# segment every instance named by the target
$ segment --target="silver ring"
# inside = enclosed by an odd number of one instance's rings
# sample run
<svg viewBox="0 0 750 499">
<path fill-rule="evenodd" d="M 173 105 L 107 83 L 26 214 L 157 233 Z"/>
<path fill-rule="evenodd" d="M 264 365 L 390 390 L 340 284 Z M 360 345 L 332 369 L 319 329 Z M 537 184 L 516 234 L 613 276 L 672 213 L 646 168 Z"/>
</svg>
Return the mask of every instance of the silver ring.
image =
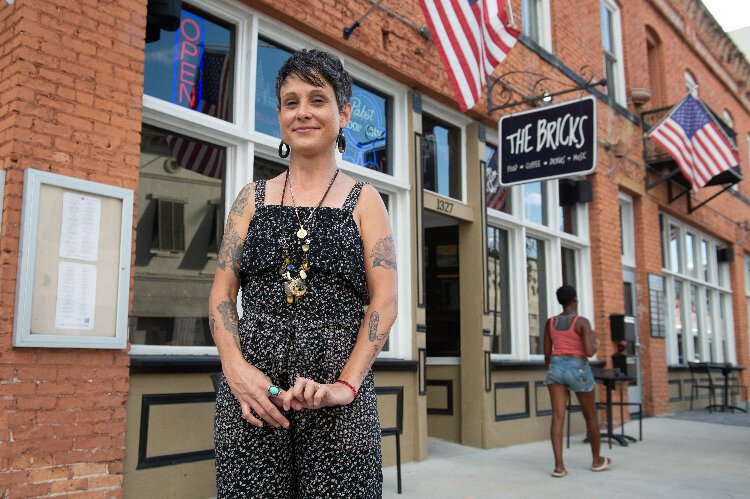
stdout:
<svg viewBox="0 0 750 499">
<path fill-rule="evenodd" d="M 281 391 L 281 390 L 278 386 L 274 385 L 270 385 L 267 390 L 270 396 L 275 397 L 280 395 Z"/>
</svg>

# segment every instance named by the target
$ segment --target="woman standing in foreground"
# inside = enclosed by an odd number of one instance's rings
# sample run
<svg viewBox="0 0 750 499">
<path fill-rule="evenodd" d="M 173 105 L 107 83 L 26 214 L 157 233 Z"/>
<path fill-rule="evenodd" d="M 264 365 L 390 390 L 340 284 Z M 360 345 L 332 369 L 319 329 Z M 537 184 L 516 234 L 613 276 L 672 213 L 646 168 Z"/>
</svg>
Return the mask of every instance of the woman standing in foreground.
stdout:
<svg viewBox="0 0 750 499">
<path fill-rule="evenodd" d="M 548 369 L 545 383 L 548 387 L 552 406 L 551 439 L 555 461 L 555 467 L 552 473 L 552 477 L 563 477 L 567 474 L 562 455 L 562 433 L 566 412 L 568 389 L 575 392 L 585 419 L 593 458 L 591 471 L 604 471 L 612 465 L 611 459 L 600 457 L 600 433 L 598 424 L 593 390 L 594 379 L 587 359 L 596 353 L 598 346 L 589 322 L 586 318 L 577 315 L 578 300 L 576 290 L 572 286 L 564 285 L 556 291 L 557 300 L 563 307 L 563 311 L 560 315 L 550 318 L 545 325 L 544 340 L 545 363 Z"/>
<path fill-rule="evenodd" d="M 382 496 L 380 430 L 371 366 L 384 344 L 397 314 L 397 284 L 394 246 L 386 208 L 374 187 L 356 181 L 338 170 L 335 151 L 346 148 L 342 131 L 351 118 L 351 78 L 337 58 L 319 50 L 304 50 L 293 53 L 280 69 L 276 82 L 281 142 L 278 155 L 289 158 L 288 172 L 270 180 L 248 184 L 239 194 L 229 214 L 209 303 L 211 330 L 221 358 L 224 377 L 217 394 L 215 438 L 218 497 L 309 498 L 314 497 L 377 498 Z M 236 296 L 242 290 L 242 319 L 237 318 Z"/>
</svg>

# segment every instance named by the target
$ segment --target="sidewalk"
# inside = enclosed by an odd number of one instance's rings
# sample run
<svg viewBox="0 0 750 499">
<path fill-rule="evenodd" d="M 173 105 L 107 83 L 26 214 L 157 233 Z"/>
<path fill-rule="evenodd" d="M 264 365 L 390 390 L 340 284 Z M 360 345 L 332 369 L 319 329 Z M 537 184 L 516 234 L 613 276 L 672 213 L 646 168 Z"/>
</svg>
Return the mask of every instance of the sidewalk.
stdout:
<svg viewBox="0 0 750 499">
<path fill-rule="evenodd" d="M 433 439 L 429 440 L 429 457 L 426 461 L 409 463 L 402 466 L 402 495 L 396 493 L 396 466 L 384 468 L 384 497 L 389 498 L 470 499 L 507 497 L 536 498 L 632 498 L 636 497 L 681 498 L 733 498 L 750 497 L 750 414 L 717 414 L 709 416 L 703 410 L 661 417 L 646 418 L 643 422 L 643 441 L 622 448 L 613 441 L 613 448 L 609 450 L 606 439 L 602 443 L 602 455 L 612 458 L 614 465 L 612 469 L 599 473 L 588 471 L 591 463 L 590 447 L 582 442 L 583 435 L 571 436 L 571 447 L 564 450 L 565 461 L 569 474 L 563 478 L 552 478 L 553 461 L 550 443 L 546 441 L 489 450 L 482 450 Z M 637 422 L 626 424 L 626 433 L 637 436 Z"/>
</svg>

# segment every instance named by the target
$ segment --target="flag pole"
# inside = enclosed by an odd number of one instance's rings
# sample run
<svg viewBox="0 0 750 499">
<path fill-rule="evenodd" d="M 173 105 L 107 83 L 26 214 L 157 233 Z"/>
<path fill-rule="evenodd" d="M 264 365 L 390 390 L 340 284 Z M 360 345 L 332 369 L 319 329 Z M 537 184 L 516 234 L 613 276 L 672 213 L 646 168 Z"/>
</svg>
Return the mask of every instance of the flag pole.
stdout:
<svg viewBox="0 0 750 499">
<path fill-rule="evenodd" d="M 512 4 L 511 0 L 506 0 L 506 3 L 508 10 L 509 26 L 515 29 L 516 29 L 516 25 L 514 19 Z"/>
</svg>

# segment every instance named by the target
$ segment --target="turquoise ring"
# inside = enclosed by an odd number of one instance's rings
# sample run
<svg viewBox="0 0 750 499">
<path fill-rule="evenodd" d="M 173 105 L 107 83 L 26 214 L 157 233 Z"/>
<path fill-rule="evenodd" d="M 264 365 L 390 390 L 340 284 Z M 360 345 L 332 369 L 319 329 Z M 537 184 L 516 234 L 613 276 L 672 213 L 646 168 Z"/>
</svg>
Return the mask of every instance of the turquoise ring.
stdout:
<svg viewBox="0 0 750 499">
<path fill-rule="evenodd" d="M 270 385 L 268 389 L 267 390 L 270 396 L 275 396 L 273 397 L 280 395 L 281 391 L 282 390 L 278 387 L 274 385 Z"/>
</svg>

